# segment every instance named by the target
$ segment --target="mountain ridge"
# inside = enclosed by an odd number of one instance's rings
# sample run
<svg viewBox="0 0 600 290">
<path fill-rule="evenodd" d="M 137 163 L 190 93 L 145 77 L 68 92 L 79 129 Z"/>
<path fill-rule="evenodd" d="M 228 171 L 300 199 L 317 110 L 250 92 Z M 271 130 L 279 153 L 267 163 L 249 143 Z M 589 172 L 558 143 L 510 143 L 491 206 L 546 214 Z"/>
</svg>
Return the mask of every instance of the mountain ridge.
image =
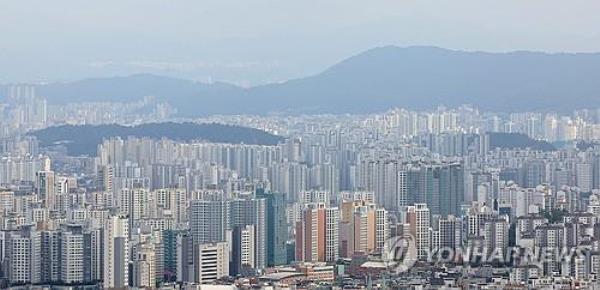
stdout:
<svg viewBox="0 0 600 290">
<path fill-rule="evenodd" d="M 133 101 L 147 95 L 153 95 L 172 103 L 183 117 L 204 116 L 214 114 L 262 114 L 274 111 L 284 111 L 292 113 L 363 113 L 385 110 L 391 107 L 405 107 L 409 109 L 431 109 L 440 105 L 453 106 L 472 104 L 486 110 L 502 111 L 549 110 L 561 111 L 600 105 L 600 53 L 550 53 L 526 51 L 502 52 L 460 51 L 428 46 L 398 47 L 394 46 L 382 46 L 357 54 L 331 66 L 318 74 L 288 81 L 246 88 L 224 83 L 207 84 L 188 80 L 145 74 L 139 74 L 123 77 L 87 79 L 68 83 L 56 83 L 37 86 L 40 94 L 47 97 L 49 102 L 59 104 L 71 101 Z"/>
</svg>

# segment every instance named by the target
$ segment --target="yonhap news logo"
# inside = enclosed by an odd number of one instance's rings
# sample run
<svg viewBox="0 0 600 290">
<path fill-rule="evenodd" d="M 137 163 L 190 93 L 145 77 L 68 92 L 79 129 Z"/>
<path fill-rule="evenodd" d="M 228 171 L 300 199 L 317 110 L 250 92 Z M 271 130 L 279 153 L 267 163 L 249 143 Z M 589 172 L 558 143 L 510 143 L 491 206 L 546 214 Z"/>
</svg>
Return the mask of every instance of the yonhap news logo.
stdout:
<svg viewBox="0 0 600 290">
<path fill-rule="evenodd" d="M 407 271 L 417 262 L 417 251 L 415 239 L 412 235 L 407 235 L 405 236 L 397 236 L 389 238 L 385 243 L 382 255 L 382 259 L 385 264 L 387 269 L 389 272 L 399 274 Z"/>
</svg>

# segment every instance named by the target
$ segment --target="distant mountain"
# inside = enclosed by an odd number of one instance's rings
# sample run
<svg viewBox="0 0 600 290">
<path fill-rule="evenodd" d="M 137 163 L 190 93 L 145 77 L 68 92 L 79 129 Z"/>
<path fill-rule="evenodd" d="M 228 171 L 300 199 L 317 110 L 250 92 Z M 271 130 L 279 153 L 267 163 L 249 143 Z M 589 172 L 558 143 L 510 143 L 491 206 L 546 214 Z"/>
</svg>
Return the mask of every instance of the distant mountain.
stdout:
<svg viewBox="0 0 600 290">
<path fill-rule="evenodd" d="M 69 83 L 58 83 L 39 86 L 38 91 L 49 99 L 49 103 L 63 103 L 71 101 L 131 101 L 147 95 L 153 95 L 171 102 L 183 116 L 200 116 L 212 114 L 249 113 L 264 113 L 272 111 L 341 113 L 348 112 L 371 112 L 397 106 L 415 109 L 430 109 L 440 105 L 454 106 L 467 103 L 474 104 L 484 109 L 499 111 L 548 110 L 563 111 L 586 107 L 600 107 L 600 53 L 553 54 L 533 52 L 494 53 L 457 51 L 431 47 L 414 47 L 402 48 L 389 46 L 370 50 L 343 61 L 315 76 L 245 89 L 223 83 L 207 84 L 184 80 L 148 75 L 99 79 L 91 79 Z"/>
<path fill-rule="evenodd" d="M 269 145 L 276 145 L 282 138 L 257 129 L 235 126 L 215 124 L 176 123 L 169 122 L 165 123 L 154 123 L 135 126 L 107 125 L 81 125 L 77 126 L 69 125 L 51 127 L 30 133 L 37 137 L 41 147 L 60 145 L 66 146 L 68 154 L 73 156 L 84 155 L 95 156 L 97 147 L 105 138 L 118 136 L 123 137 L 147 137 L 155 139 L 165 138 L 182 141 L 202 140 L 221 143 Z"/>
<path fill-rule="evenodd" d="M 385 109 L 391 106 L 399 106 L 418 109 L 433 108 L 441 104 L 451 106 L 470 103 L 486 109 L 501 111 L 543 110 L 567 110 L 575 108 L 600 106 L 600 54 L 553 54 L 526 52 L 500 53 L 465 52 L 426 47 L 399 48 L 395 47 L 384 47 L 371 50 L 348 59 L 316 76 L 280 84 L 253 88 L 253 97 L 268 100 L 279 99 L 279 106 L 299 107 L 306 103 L 324 111 L 341 111 L 360 112 Z"/>
<path fill-rule="evenodd" d="M 238 99 L 243 93 L 243 89 L 223 83 L 206 84 L 180 79 L 144 74 L 123 77 L 89 79 L 68 83 L 54 83 L 38 87 L 39 94 L 47 97 L 50 103 L 64 104 L 70 102 L 120 101 L 125 102 L 138 100 L 145 96 L 155 96 L 160 99 L 165 100 L 177 108 L 181 116 L 196 116 L 210 114 L 216 111 L 224 113 L 236 113 L 234 105 L 229 110 L 223 101 L 239 101 Z"/>
</svg>

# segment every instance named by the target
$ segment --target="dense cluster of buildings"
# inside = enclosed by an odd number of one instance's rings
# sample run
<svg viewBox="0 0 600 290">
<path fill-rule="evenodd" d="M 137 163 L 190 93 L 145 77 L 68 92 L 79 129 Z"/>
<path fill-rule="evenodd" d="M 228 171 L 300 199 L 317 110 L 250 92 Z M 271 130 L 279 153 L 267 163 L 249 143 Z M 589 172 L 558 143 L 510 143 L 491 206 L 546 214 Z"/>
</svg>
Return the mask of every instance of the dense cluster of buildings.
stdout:
<svg viewBox="0 0 600 290">
<path fill-rule="evenodd" d="M 55 147 L 41 147 L 35 138 L 22 133 L 52 124 L 58 113 L 71 116 L 73 123 L 110 122 L 106 119 L 88 119 L 109 107 L 71 105 L 54 110 L 30 88 L 16 86 L 2 112 L 3 136 L 0 149 L 0 288 L 40 287 L 97 289 L 102 288 L 269 289 L 364 288 L 397 289 L 491 289 L 594 288 L 600 284 L 600 145 L 596 146 L 599 111 L 581 110 L 570 116 L 533 113 L 507 114 L 482 113 L 469 106 L 425 112 L 396 109 L 382 114 L 332 116 L 214 116 L 200 121 L 241 124 L 281 134 L 286 140 L 274 146 L 193 142 L 131 137 L 105 139 L 97 148 L 97 156 L 69 156 Z M 562 141 L 543 149 L 524 146 L 498 146 L 488 132 L 521 133 L 539 141 Z M 156 105 L 158 109 L 150 112 L 164 120 L 172 111 L 149 98 L 131 106 L 131 112 Z M 578 146 L 572 141 L 586 141 L 586 146 Z M 80 119 L 75 111 L 88 112 Z"/>
<path fill-rule="evenodd" d="M 14 85 L 7 88 L 5 101 L 0 103 L 0 138 L 9 137 L 32 130 L 41 129 L 50 126 L 69 124 L 75 125 L 82 124 L 133 124 L 165 120 L 174 116 L 178 111 L 167 103 L 149 95 L 135 102 L 92 102 L 70 103 L 65 104 L 49 103 L 46 98 L 37 93 L 35 86 L 27 85 Z"/>
</svg>

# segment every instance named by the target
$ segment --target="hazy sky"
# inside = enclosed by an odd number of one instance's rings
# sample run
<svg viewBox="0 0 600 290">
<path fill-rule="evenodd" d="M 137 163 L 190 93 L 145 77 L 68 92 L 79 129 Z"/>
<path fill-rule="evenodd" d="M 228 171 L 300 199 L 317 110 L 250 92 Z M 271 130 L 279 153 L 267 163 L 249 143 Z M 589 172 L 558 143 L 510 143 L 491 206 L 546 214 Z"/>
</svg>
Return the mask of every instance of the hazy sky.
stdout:
<svg viewBox="0 0 600 290">
<path fill-rule="evenodd" d="M 556 0 L 426 0 L 404 1 L 299 0 L 295 1 L 237 0 L 204 1 L 200 0 L 147 0 L 143 1 L 115 0 L 82 1 L 51 0 L 1 0 L 0 5 L 0 82 L 67 81 L 88 77 L 122 75 L 141 72 L 147 72 L 203 80 L 224 80 L 245 85 L 284 80 L 316 73 L 345 58 L 370 48 L 385 45 L 430 45 L 456 49 L 493 51 L 534 50 L 554 52 L 600 52 L 600 1 Z"/>
</svg>

